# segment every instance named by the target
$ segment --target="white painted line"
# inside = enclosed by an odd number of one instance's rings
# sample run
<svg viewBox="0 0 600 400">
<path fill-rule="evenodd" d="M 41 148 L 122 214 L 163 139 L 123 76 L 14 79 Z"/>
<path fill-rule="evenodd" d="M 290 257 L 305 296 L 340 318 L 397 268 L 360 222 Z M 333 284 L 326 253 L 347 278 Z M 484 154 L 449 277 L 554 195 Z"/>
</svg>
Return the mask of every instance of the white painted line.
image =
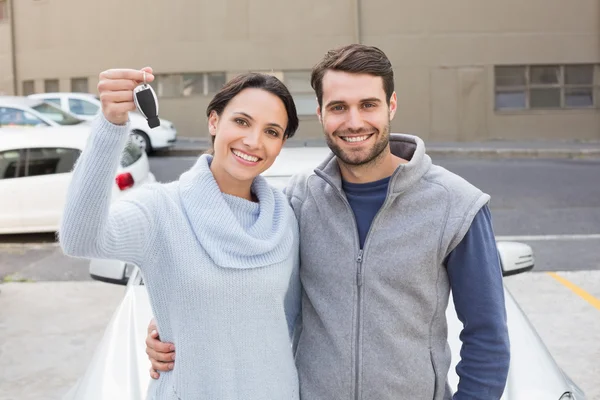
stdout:
<svg viewBox="0 0 600 400">
<path fill-rule="evenodd" d="M 496 240 L 501 241 L 566 241 L 589 240 L 600 240 L 600 234 L 566 234 L 562 235 L 532 235 L 510 236 L 496 236 Z"/>
</svg>

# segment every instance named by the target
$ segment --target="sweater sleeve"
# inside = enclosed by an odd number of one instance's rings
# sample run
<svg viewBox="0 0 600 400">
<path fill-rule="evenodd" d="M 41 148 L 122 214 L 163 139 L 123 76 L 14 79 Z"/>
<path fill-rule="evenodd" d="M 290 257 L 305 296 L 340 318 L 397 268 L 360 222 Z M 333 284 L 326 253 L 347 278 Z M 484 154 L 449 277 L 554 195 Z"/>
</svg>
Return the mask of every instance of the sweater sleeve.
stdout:
<svg viewBox="0 0 600 400">
<path fill-rule="evenodd" d="M 488 207 L 484 206 L 477 214 L 465 236 L 457 246 L 449 255 L 446 263 L 457 315 L 464 326 L 460 335 L 462 346 L 460 354 L 461 358 L 456 368 L 459 379 L 458 390 L 453 400 L 474 399 L 488 400 L 500 399 L 505 388 L 509 367 L 510 351 L 501 268 L 491 221 L 491 215 Z"/>
<path fill-rule="evenodd" d="M 129 193 L 115 202 L 111 202 L 114 179 L 128 135 L 128 125 L 118 126 L 108 122 L 101 113 L 92 123 L 91 132 L 87 145 L 76 163 L 67 196 L 59 231 L 59 242 L 64 253 L 70 256 L 88 258 L 115 259 L 140 265 L 151 230 L 149 214 L 142 201 L 136 201 Z M 131 192 L 138 192 L 143 189 L 136 189 Z M 139 198 L 141 193 L 136 193 L 135 197 Z"/>
</svg>

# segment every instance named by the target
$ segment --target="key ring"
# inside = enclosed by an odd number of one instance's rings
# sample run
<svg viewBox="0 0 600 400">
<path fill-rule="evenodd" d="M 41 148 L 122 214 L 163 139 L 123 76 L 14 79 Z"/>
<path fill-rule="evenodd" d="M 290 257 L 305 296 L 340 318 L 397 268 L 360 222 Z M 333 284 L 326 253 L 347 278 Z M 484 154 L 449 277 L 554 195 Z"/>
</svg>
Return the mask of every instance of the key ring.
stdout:
<svg viewBox="0 0 600 400">
<path fill-rule="evenodd" d="M 143 84 L 145 85 L 147 84 L 146 79 L 146 71 L 143 71 Z"/>
</svg>

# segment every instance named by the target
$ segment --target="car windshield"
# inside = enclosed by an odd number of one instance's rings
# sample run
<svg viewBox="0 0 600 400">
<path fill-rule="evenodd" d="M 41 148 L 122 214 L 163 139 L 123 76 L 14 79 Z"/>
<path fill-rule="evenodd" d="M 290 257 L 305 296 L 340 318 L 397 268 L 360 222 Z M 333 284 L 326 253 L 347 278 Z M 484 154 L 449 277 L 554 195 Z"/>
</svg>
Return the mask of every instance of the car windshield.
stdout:
<svg viewBox="0 0 600 400">
<path fill-rule="evenodd" d="M 69 125 L 76 125 L 82 123 L 84 121 L 76 117 L 49 103 L 44 102 L 31 107 L 35 110 L 49 119 L 59 124 L 64 126 Z"/>
</svg>

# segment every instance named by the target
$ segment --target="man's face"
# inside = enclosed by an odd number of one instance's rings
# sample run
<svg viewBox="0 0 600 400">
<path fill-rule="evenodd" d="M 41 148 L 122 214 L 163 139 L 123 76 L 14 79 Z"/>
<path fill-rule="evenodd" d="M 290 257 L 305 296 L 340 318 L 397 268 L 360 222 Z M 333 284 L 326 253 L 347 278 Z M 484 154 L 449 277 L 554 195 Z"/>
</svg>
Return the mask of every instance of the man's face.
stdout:
<svg viewBox="0 0 600 400">
<path fill-rule="evenodd" d="M 322 86 L 323 90 L 322 107 L 317 108 L 317 113 L 322 124 L 327 143 L 333 152 L 341 161 L 349 166 L 357 166 L 367 164 L 375 160 L 388 148 L 390 123 L 396 111 L 396 93 L 392 95 L 388 106 L 381 77 L 365 74 L 358 74 L 328 70 L 323 77 Z"/>
</svg>

